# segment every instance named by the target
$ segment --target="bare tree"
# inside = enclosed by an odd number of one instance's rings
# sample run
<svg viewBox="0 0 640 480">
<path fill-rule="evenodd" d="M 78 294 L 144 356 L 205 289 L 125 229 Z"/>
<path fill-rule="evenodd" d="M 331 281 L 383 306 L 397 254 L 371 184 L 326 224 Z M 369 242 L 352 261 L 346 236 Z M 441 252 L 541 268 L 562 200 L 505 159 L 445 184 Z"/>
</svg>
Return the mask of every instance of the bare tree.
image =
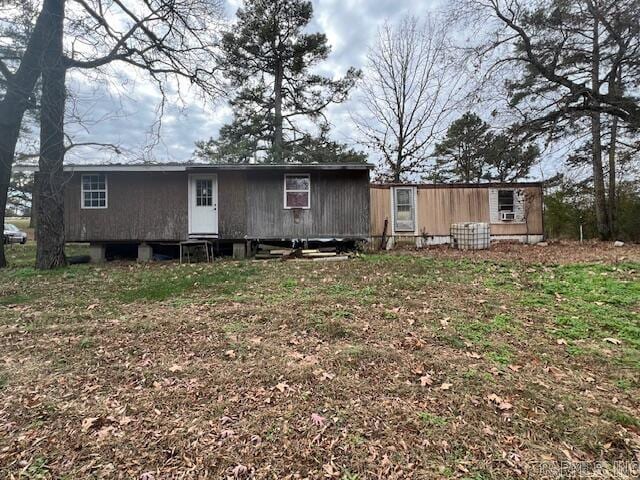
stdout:
<svg viewBox="0 0 640 480">
<path fill-rule="evenodd" d="M 363 138 L 362 142 L 375 151 L 381 151 L 383 163 L 383 173 L 397 183 L 402 181 L 406 176 L 423 170 L 429 157 L 429 151 L 436 139 L 446 128 L 448 115 L 459 103 L 462 79 L 449 37 L 447 26 L 441 17 L 431 13 L 423 21 L 413 16 L 404 17 L 395 25 L 387 23 L 379 30 L 376 42 L 369 50 L 365 79 L 362 85 L 362 111 L 353 114 L 353 118 Z"/>
<path fill-rule="evenodd" d="M 40 75 L 40 66 L 46 43 L 44 31 L 49 20 L 50 6 L 53 0 L 44 0 L 41 10 L 37 17 L 33 28 L 23 50 L 11 44 L 12 39 L 2 43 L 3 48 L 0 57 L 0 77 L 4 92 L 0 104 L 0 224 L 4 224 L 5 207 L 11 175 L 11 170 L 24 115 L 27 109 L 33 105 L 33 91 Z M 4 246 L 0 241 L 0 268 L 6 265 Z M 7 9 L 19 9 L 18 2 L 9 2 Z M 8 10 L 3 15 L 3 23 L 10 23 L 10 17 Z"/>
<path fill-rule="evenodd" d="M 522 114 L 522 124 L 530 133 L 547 135 L 550 140 L 589 131 L 595 208 L 600 237 L 607 240 L 615 229 L 615 145 L 621 129 L 636 133 L 640 128 L 640 103 L 636 94 L 640 81 L 640 4 L 635 0 L 541 0 L 533 2 L 518 0 L 470 0 L 457 3 L 465 9 L 460 16 L 472 17 L 486 34 L 479 50 L 484 60 L 492 56 L 489 70 L 498 71 L 504 65 L 513 69 L 506 77 L 510 104 Z M 608 199 L 604 176 L 602 137 L 602 123 L 612 118 L 612 140 L 609 152 L 609 186 Z"/>
<path fill-rule="evenodd" d="M 36 257 L 36 267 L 43 269 L 53 268 L 66 264 L 66 258 L 64 252 L 64 181 L 63 174 L 64 146 L 64 115 L 66 95 L 65 85 L 66 73 L 63 51 L 63 35 L 65 0 L 52 0 L 47 25 L 45 29 L 47 42 L 42 63 L 42 96 L 40 114 L 40 148 L 39 171 L 36 183 L 37 197 L 38 238 Z"/>
<path fill-rule="evenodd" d="M 64 129 L 66 92 L 65 81 L 69 69 L 91 69 L 103 74 L 119 76 L 127 73 L 114 67 L 118 64 L 139 69 L 146 73 L 164 95 L 168 86 L 179 91 L 192 85 L 208 97 L 221 94 L 217 72 L 217 35 L 223 4 L 222 0 L 101 0 L 48 0 L 42 7 L 47 14 L 42 31 L 44 54 L 35 67 L 42 76 L 43 95 L 40 118 L 41 123 L 39 172 L 37 185 L 39 238 L 36 265 L 40 268 L 50 268 L 65 264 L 64 250 L 63 163 L 66 150 Z M 1 166 L 10 172 L 12 158 Z M 28 46 L 23 58 L 28 60 L 30 51 Z"/>
</svg>

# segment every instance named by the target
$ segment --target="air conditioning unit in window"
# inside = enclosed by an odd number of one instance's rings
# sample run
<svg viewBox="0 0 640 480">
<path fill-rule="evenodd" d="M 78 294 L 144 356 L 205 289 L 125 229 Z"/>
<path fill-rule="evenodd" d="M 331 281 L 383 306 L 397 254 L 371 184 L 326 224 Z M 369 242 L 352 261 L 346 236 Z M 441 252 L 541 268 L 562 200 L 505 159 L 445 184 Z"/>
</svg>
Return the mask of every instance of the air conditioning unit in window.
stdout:
<svg viewBox="0 0 640 480">
<path fill-rule="evenodd" d="M 515 219 L 515 213 L 510 211 L 504 211 L 500 212 L 500 217 L 501 221 L 514 221 Z"/>
</svg>

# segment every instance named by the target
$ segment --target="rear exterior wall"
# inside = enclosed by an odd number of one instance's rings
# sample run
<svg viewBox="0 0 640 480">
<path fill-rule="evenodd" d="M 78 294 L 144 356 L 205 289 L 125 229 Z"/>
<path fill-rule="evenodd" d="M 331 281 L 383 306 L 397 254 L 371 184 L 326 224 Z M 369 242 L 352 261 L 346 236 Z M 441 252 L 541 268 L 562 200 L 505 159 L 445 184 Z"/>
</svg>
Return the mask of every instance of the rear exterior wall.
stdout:
<svg viewBox="0 0 640 480">
<path fill-rule="evenodd" d="M 495 221 L 490 212 L 490 187 L 426 187 L 418 186 L 416 190 L 416 229 L 415 236 L 449 236 L 451 223 L 468 222 L 482 222 L 491 223 L 491 235 L 543 235 L 542 200 L 542 191 L 538 186 L 514 187 L 522 190 L 526 196 L 528 203 L 526 214 L 526 221 L 506 222 Z M 392 213 L 391 188 L 387 186 L 375 186 L 371 186 L 371 231 L 373 237 L 381 236 L 384 226 L 384 219 L 388 219 L 387 235 L 392 235 Z M 402 236 L 408 236 L 403 231 Z"/>
<path fill-rule="evenodd" d="M 247 236 L 251 238 L 266 239 L 353 238 L 367 238 L 369 234 L 369 179 L 367 170 L 353 171 L 310 171 L 310 209 L 284 209 L 284 172 L 248 172 L 247 183 L 250 187 L 247 193 Z"/>
<path fill-rule="evenodd" d="M 367 170 L 311 171 L 311 209 L 284 209 L 284 171 L 223 171 L 216 171 L 218 182 L 218 229 L 220 239 L 296 239 L 319 238 L 367 238 L 369 234 L 369 179 Z M 107 209 L 81 209 L 81 172 L 69 174 L 65 192 L 65 221 L 67 242 L 141 242 L 180 241 L 188 238 L 188 172 L 107 172 Z"/>
<path fill-rule="evenodd" d="M 105 174 L 107 185 L 107 208 L 85 209 L 81 208 L 81 173 L 75 172 L 69 176 L 65 191 L 65 218 L 66 240 L 71 242 L 92 241 L 98 242 L 155 241 L 175 241 L 185 239 L 187 235 L 188 224 L 187 209 L 187 177 L 185 172 L 109 172 Z"/>
</svg>

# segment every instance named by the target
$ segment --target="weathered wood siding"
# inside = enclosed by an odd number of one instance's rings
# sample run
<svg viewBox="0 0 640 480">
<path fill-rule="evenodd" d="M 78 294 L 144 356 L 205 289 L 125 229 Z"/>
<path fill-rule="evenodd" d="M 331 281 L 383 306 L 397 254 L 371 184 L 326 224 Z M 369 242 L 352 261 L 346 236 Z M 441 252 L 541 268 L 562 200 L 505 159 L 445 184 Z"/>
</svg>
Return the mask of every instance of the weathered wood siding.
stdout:
<svg viewBox="0 0 640 480">
<path fill-rule="evenodd" d="M 489 222 L 489 206 L 487 189 L 471 188 L 429 189 L 418 188 L 417 196 L 418 222 L 418 233 L 429 235 L 449 235 L 451 223 L 466 222 Z"/>
<path fill-rule="evenodd" d="M 449 235 L 450 225 L 454 223 L 471 221 L 491 223 L 491 234 L 496 235 L 522 235 L 527 233 L 531 235 L 543 235 L 542 202 L 542 193 L 539 187 L 521 187 L 528 199 L 529 203 L 526 222 L 500 222 L 492 221 L 490 209 L 489 187 L 444 187 L 418 186 L 416 203 L 417 213 L 417 232 L 421 235 Z M 391 225 L 391 188 L 387 186 L 379 186 L 373 185 L 371 189 L 371 228 L 372 236 L 381 236 L 385 217 Z"/>
<path fill-rule="evenodd" d="M 369 237 L 369 189 L 368 170 L 341 171 L 310 171 L 311 193 L 311 209 L 284 209 L 284 172 L 247 172 L 247 202 L 246 206 L 247 234 L 249 238 L 271 239 L 288 238 L 298 239 L 313 238 Z"/>
<path fill-rule="evenodd" d="M 543 210 L 543 199 L 542 190 L 538 187 L 526 187 L 522 189 L 527 200 L 524 209 L 523 215 L 527 218 L 526 222 L 516 223 L 496 223 L 491 225 L 491 233 L 497 235 L 522 235 L 526 234 L 533 235 L 541 235 L 544 233 Z"/>
<path fill-rule="evenodd" d="M 246 173 L 241 171 L 218 172 L 218 209 L 219 237 L 222 239 L 241 239 L 245 237 L 246 231 L 246 208 L 247 182 Z"/>
<path fill-rule="evenodd" d="M 385 218 L 388 220 L 387 235 L 391 235 L 391 224 L 392 220 L 391 211 L 391 207 L 390 188 L 376 188 L 372 187 L 370 190 L 370 207 L 371 213 L 370 222 L 371 236 L 380 236 L 383 234 Z"/>
<path fill-rule="evenodd" d="M 71 175 L 65 190 L 65 221 L 67 241 L 139 241 L 178 240 L 186 238 L 188 225 L 187 208 L 187 177 L 185 172 L 106 172 L 107 185 L 108 209 L 81 209 L 81 173 L 76 172 Z"/>
<path fill-rule="evenodd" d="M 311 210 L 288 210 L 284 208 L 284 171 L 217 171 L 218 199 L 218 229 L 220 239 L 269 238 L 336 238 L 369 236 L 369 193 L 368 170 L 352 171 L 311 171 Z M 89 241 L 98 242 L 121 241 L 178 241 L 188 238 L 188 172 L 106 172 L 108 204 L 107 209 L 81 209 L 81 172 L 71 173 L 65 191 L 65 220 L 67 241 Z"/>
</svg>

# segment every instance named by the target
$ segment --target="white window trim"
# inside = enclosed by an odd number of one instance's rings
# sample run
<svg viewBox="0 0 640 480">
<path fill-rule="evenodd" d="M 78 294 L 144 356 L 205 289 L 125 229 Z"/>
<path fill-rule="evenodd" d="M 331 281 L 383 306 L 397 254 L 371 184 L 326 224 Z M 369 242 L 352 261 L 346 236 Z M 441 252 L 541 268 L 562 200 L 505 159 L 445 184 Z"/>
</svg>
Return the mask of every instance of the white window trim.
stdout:
<svg viewBox="0 0 640 480">
<path fill-rule="evenodd" d="M 416 235 L 418 227 L 417 223 L 418 221 L 418 209 L 417 188 L 414 186 L 393 186 L 391 189 L 391 193 L 390 197 L 391 203 L 392 233 L 395 237 L 396 233 L 400 236 L 407 236 L 411 234 Z M 396 230 L 396 189 L 405 189 L 410 190 L 411 194 L 413 210 L 413 230 Z"/>
<path fill-rule="evenodd" d="M 489 188 L 489 201 L 490 223 L 493 224 L 512 225 L 521 224 L 526 224 L 527 222 L 524 211 L 526 207 L 525 203 L 526 201 L 525 192 L 522 188 L 516 187 L 506 187 L 502 188 Z M 513 211 L 505 210 L 500 210 L 499 197 L 499 190 L 507 190 L 513 192 L 514 207 Z M 514 220 L 505 221 L 501 219 L 502 212 L 506 212 L 513 213 L 515 217 Z"/>
<path fill-rule="evenodd" d="M 304 173 L 298 174 L 285 174 L 284 176 L 283 201 L 284 209 L 290 210 L 295 209 L 301 209 L 306 210 L 311 209 L 311 183 L 310 174 Z M 287 193 L 293 193 L 308 193 L 308 203 L 306 207 L 287 206 Z M 299 189 L 287 189 L 287 177 L 307 177 L 308 181 L 308 189 L 301 190 Z"/>
<path fill-rule="evenodd" d="M 81 209 L 108 209 L 108 177 L 105 173 L 95 172 L 97 173 L 85 174 L 81 175 L 81 180 L 80 178 L 81 186 L 81 196 L 80 203 Z M 84 178 L 92 176 L 98 176 L 100 175 L 104 176 L 105 190 L 104 188 L 105 196 L 105 206 L 86 206 L 84 196 L 85 191 L 84 186 Z M 88 190 L 91 191 L 103 191 L 101 190 Z"/>
</svg>

